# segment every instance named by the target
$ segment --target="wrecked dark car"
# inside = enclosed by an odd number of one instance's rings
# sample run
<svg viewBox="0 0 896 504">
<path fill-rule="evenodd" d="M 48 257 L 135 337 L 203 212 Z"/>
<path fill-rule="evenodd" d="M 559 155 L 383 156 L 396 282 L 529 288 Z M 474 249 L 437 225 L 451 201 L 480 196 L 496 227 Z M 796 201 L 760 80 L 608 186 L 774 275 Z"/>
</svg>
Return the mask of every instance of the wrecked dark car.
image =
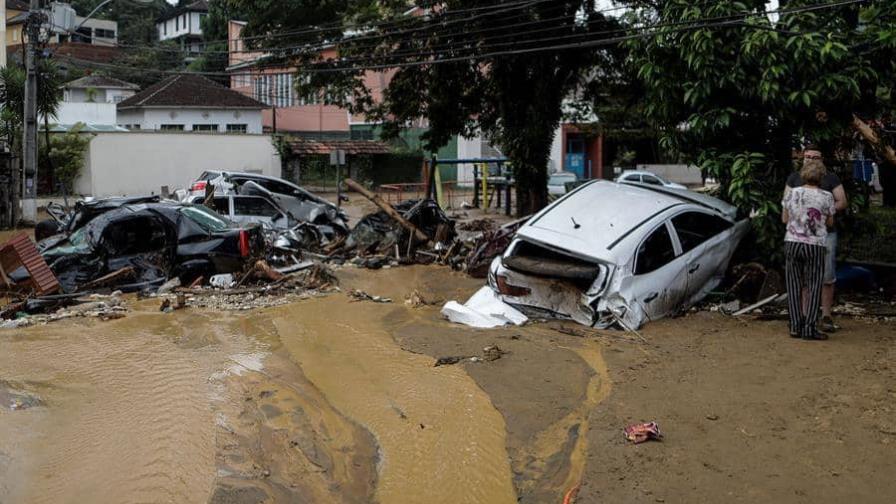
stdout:
<svg viewBox="0 0 896 504">
<path fill-rule="evenodd" d="M 604 181 L 594 181 L 575 189 L 534 216 L 521 226 L 504 254 L 493 261 L 488 276 L 489 286 L 501 300 L 529 315 L 572 319 L 582 324 L 603 328 L 613 325 L 634 329 L 694 304 L 719 284 L 736 248 L 749 229 L 749 219 L 738 219 L 736 208 L 718 199 L 692 192 L 638 184 L 620 184 Z"/>
<path fill-rule="evenodd" d="M 129 273 L 126 283 L 116 285 L 123 290 L 136 290 L 159 285 L 175 275 L 186 283 L 200 276 L 241 271 L 256 258 L 264 254 L 265 240 L 259 225 L 241 227 L 205 207 L 172 202 L 152 202 L 133 204 L 125 204 L 99 215 L 61 240 L 51 237 L 52 243 L 41 243 L 39 247 L 42 255 L 67 293 L 77 291 L 80 287 L 105 275 L 124 270 Z"/>
<path fill-rule="evenodd" d="M 156 203 L 160 201 L 160 196 L 152 196 L 122 197 L 115 197 L 85 201 L 78 201 L 71 210 L 67 210 L 59 204 L 53 203 L 47 206 L 47 211 L 51 218 L 38 223 L 35 230 L 35 239 L 39 242 L 49 237 L 57 235 L 68 235 L 79 229 L 96 217 L 104 213 L 124 205 L 146 203 Z"/>
</svg>

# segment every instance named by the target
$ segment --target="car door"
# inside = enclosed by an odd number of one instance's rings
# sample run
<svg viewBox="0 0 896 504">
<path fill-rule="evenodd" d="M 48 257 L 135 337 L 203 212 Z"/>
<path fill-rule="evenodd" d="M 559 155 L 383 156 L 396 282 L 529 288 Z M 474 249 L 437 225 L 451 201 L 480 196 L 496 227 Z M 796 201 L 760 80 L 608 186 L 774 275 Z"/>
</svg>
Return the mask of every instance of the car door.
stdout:
<svg viewBox="0 0 896 504">
<path fill-rule="evenodd" d="M 688 210 L 671 217 L 671 223 L 683 254 L 686 259 L 687 285 L 687 298 L 689 302 L 699 298 L 714 287 L 723 276 L 734 247 L 733 234 L 736 228 L 732 223 L 712 213 L 694 210 Z"/>
<path fill-rule="evenodd" d="M 633 265 L 633 273 L 621 290 L 630 303 L 641 309 L 648 320 L 660 318 L 676 310 L 684 298 L 687 287 L 685 271 L 686 262 L 676 247 L 676 243 L 673 239 L 673 230 L 669 221 L 663 221 L 660 225 L 656 226 L 641 242 L 636 252 Z"/>
</svg>

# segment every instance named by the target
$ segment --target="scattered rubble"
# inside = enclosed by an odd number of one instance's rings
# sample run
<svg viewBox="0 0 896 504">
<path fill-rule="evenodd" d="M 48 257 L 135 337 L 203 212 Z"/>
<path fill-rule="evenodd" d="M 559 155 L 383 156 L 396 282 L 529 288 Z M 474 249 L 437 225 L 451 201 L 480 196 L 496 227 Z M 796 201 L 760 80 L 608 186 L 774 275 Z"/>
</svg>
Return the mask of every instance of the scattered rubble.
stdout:
<svg viewBox="0 0 896 504">
<path fill-rule="evenodd" d="M 61 320 L 80 317 L 95 318 L 105 321 L 119 319 L 125 317 L 128 310 L 127 306 L 122 297 L 122 293 L 117 291 L 109 295 L 93 294 L 82 297 L 59 300 L 44 306 L 62 306 L 55 309 L 47 308 L 51 312 L 31 314 L 27 311 L 20 311 L 12 314 L 10 319 L 0 321 L 0 328 L 14 328 L 45 324 Z M 31 311 L 40 311 L 36 303 L 43 300 L 38 298 L 32 301 Z M 28 306 L 23 306 L 23 310 L 28 310 Z"/>
<path fill-rule="evenodd" d="M 351 297 L 353 302 L 362 301 L 369 301 L 377 303 L 391 303 L 393 299 L 377 296 L 375 296 L 363 291 L 355 289 L 352 289 L 349 293 L 349 297 Z"/>
<path fill-rule="evenodd" d="M 481 355 L 469 356 L 449 356 L 437 358 L 434 367 L 438 367 L 448 365 L 454 365 L 465 361 L 473 363 L 484 362 L 491 362 L 499 359 L 509 353 L 496 345 L 492 345 L 483 348 L 483 352 Z"/>
</svg>

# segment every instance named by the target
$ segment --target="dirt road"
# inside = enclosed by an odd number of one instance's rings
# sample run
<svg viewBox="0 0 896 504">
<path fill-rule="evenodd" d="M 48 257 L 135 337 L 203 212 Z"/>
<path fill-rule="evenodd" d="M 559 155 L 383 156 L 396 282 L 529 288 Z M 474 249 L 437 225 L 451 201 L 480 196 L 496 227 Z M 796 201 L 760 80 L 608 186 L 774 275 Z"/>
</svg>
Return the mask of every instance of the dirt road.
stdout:
<svg viewBox="0 0 896 504">
<path fill-rule="evenodd" d="M 560 333 L 555 323 L 491 330 L 472 330 L 444 322 L 437 312 L 446 299 L 466 299 L 481 283 L 440 267 L 414 267 L 376 271 L 342 269 L 342 290 L 355 288 L 394 299 L 390 304 L 355 302 L 342 292 L 253 312 L 227 313 L 196 309 L 159 314 L 156 301 L 132 301 L 128 317 L 114 321 L 70 320 L 46 326 L 0 332 L 0 502 L 383 502 L 560 503 L 571 488 L 581 485 L 576 502 L 892 502 L 896 497 L 896 430 L 892 422 L 896 391 L 893 325 L 844 321 L 845 330 L 829 342 L 804 342 L 788 338 L 781 322 L 748 322 L 703 313 L 647 325 L 643 333 L 647 343 L 614 331 L 581 337 Z M 666 435 L 664 441 L 630 446 L 620 435 L 626 423 L 657 420 Z M 482 356 L 485 347 L 496 345 L 506 352 L 500 359 L 433 367 L 436 358 Z M 404 302 L 415 290 L 427 304 Z"/>
</svg>

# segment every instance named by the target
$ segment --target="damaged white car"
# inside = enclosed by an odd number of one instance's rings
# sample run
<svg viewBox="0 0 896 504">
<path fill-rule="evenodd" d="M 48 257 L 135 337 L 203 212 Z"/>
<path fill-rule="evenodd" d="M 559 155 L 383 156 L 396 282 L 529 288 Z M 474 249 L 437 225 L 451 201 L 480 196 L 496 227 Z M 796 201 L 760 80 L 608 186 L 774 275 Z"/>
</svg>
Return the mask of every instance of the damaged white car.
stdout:
<svg viewBox="0 0 896 504">
<path fill-rule="evenodd" d="M 658 319 L 688 307 L 701 299 L 721 281 L 736 247 L 749 230 L 749 220 L 736 220 L 736 208 L 718 199 L 687 191 L 635 184 L 594 181 L 578 188 L 535 215 L 521 227 L 503 255 L 494 260 L 489 271 L 489 285 L 502 300 L 530 316 L 572 319 L 584 325 L 605 328 L 615 324 L 627 329 L 637 329 L 646 322 Z"/>
</svg>

